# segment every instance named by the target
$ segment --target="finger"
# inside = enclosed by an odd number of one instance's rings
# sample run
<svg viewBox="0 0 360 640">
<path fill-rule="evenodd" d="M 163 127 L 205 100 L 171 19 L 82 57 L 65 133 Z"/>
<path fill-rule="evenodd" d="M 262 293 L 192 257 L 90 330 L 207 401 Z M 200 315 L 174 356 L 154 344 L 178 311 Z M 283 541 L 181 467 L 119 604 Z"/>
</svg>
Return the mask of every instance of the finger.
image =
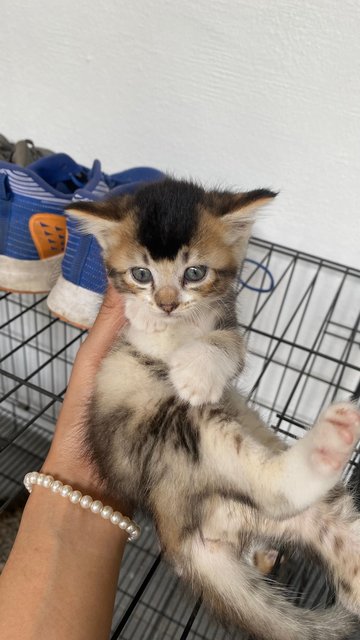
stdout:
<svg viewBox="0 0 360 640">
<path fill-rule="evenodd" d="M 124 304 L 123 299 L 111 284 L 109 284 L 103 303 L 93 326 L 90 330 L 89 334 L 85 342 L 84 347 L 86 344 L 87 357 L 91 357 L 89 352 L 93 351 L 95 359 L 101 359 L 109 349 L 119 332 L 126 322 L 124 311 Z"/>
<path fill-rule="evenodd" d="M 75 407 L 84 409 L 88 399 L 91 395 L 96 373 L 102 360 L 113 343 L 126 321 L 124 313 L 124 306 L 122 298 L 110 284 L 97 318 L 85 341 L 81 346 L 75 360 L 71 374 L 67 391 L 64 401 L 63 409 L 61 412 L 61 418 L 64 416 L 68 409 L 75 412 Z"/>
</svg>

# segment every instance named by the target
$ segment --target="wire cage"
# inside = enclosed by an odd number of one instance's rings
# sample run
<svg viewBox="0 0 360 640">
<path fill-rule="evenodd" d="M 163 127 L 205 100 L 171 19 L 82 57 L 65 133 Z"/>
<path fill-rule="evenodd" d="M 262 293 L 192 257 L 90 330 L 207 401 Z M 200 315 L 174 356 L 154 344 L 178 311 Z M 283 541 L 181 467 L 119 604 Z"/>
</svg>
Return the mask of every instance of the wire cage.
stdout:
<svg viewBox="0 0 360 640">
<path fill-rule="evenodd" d="M 360 271 L 253 237 L 248 248 L 248 256 L 237 282 L 239 325 L 246 335 L 248 350 L 247 367 L 238 382 L 239 389 L 260 412 L 266 423 L 290 443 L 311 427 L 322 408 L 335 400 L 358 399 L 360 394 Z M 22 479 L 26 472 L 40 467 L 48 449 L 75 355 L 86 333 L 50 316 L 44 295 L 0 293 L 0 518 L 7 519 L 12 533 L 19 510 L 17 506 L 24 498 Z M 140 516 L 142 534 L 139 540 L 127 546 L 115 605 L 111 639 L 172 640 L 224 640 L 249 638 L 239 630 L 226 630 L 215 622 L 199 601 L 195 600 L 162 560 L 152 524 Z M 286 586 L 289 596 L 300 606 L 325 606 L 332 602 L 333 594 L 320 569 L 307 563 L 299 556 L 283 557 L 279 554 L 273 573 Z M 359 452 L 355 451 L 344 475 L 356 487 L 360 486 Z M 360 625 L 354 637 L 360 638 Z"/>
</svg>

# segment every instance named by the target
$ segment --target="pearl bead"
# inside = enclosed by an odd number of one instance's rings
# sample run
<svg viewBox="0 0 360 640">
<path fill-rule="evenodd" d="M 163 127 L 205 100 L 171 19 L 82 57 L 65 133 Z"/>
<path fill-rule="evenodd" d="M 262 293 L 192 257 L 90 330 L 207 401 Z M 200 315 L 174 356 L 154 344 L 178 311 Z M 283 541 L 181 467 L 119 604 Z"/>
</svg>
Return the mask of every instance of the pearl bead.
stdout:
<svg viewBox="0 0 360 640">
<path fill-rule="evenodd" d="M 134 530 L 131 535 L 130 538 L 131 540 L 135 540 L 139 538 L 140 532 L 140 527 L 139 527 L 136 525 L 134 525 Z"/>
<path fill-rule="evenodd" d="M 43 481 L 44 481 L 46 476 L 44 475 L 46 474 L 40 473 L 39 472 L 37 479 L 37 484 L 41 486 L 43 485 Z"/>
<path fill-rule="evenodd" d="M 64 485 L 60 490 L 60 495 L 64 497 L 68 497 L 72 492 L 72 487 L 69 485 Z"/>
<path fill-rule="evenodd" d="M 104 506 L 106 507 L 103 507 L 100 514 L 103 519 L 110 519 L 110 518 L 113 513 L 113 511 L 112 507 L 108 506 Z"/>
<path fill-rule="evenodd" d="M 125 517 L 123 517 L 119 523 L 119 527 L 124 530 L 129 526 L 130 522 L 129 518 Z"/>
<path fill-rule="evenodd" d="M 75 504 L 79 503 L 82 497 L 82 493 L 80 491 L 76 490 L 73 490 L 69 497 L 71 503 Z"/>
<path fill-rule="evenodd" d="M 38 472 L 32 472 L 30 475 L 30 483 L 32 484 L 36 484 L 38 475 Z"/>
<path fill-rule="evenodd" d="M 64 497 L 68 497 L 72 504 L 79 504 L 84 509 L 90 509 L 93 514 L 100 514 L 103 519 L 108 520 L 113 524 L 126 531 L 129 541 L 136 540 L 140 534 L 140 527 L 127 517 L 122 515 L 119 511 L 113 511 L 112 507 L 108 505 L 104 506 L 100 500 L 94 500 L 90 495 L 84 495 L 78 490 L 74 490 L 71 486 L 53 478 L 52 476 L 37 472 L 28 472 L 25 476 L 23 482 L 30 494 L 34 484 L 50 489 L 54 494 L 58 493 Z"/>
<path fill-rule="evenodd" d="M 54 478 L 50 475 L 46 475 L 44 480 L 43 481 L 43 486 L 46 488 L 50 488 L 53 482 L 54 482 Z"/>
<path fill-rule="evenodd" d="M 91 505 L 90 510 L 91 508 L 92 513 L 96 513 L 94 514 L 100 513 L 103 507 L 103 505 L 101 501 L 99 500 L 95 500 Z"/>
<path fill-rule="evenodd" d="M 86 509 L 90 508 L 93 501 L 91 497 L 92 496 L 86 495 L 82 497 L 80 501 L 80 504 L 82 508 Z"/>
<path fill-rule="evenodd" d="M 114 511 L 110 517 L 110 519 L 111 523 L 118 526 L 123 517 L 121 513 L 117 511 Z"/>
<path fill-rule="evenodd" d="M 56 482 L 55 480 L 51 487 L 51 491 L 54 493 L 59 493 L 61 488 L 62 488 L 63 484 L 61 481 L 57 480 Z"/>
</svg>

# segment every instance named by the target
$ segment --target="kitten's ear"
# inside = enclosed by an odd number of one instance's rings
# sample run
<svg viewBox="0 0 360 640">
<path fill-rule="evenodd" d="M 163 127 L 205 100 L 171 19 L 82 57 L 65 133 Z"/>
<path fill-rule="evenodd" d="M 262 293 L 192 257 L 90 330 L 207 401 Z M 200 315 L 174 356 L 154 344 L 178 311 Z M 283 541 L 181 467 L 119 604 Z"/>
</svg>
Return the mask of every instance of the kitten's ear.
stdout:
<svg viewBox="0 0 360 640">
<path fill-rule="evenodd" d="M 258 209 L 269 203 L 273 198 L 277 196 L 277 193 L 266 189 L 253 190 L 253 191 L 237 193 L 223 192 L 225 193 L 213 192 L 212 196 L 215 213 L 220 216 L 224 227 L 225 236 L 226 240 L 229 244 L 233 244 L 242 238 L 250 236 L 251 227 L 255 220 L 255 215 Z"/>
<path fill-rule="evenodd" d="M 110 247 L 115 230 L 119 228 L 119 225 L 130 211 L 132 199 L 130 195 L 125 195 L 100 201 L 84 201 L 74 202 L 66 207 L 67 213 L 79 221 L 81 230 L 86 233 L 93 234 L 97 239 L 102 248 L 106 250 Z"/>
</svg>

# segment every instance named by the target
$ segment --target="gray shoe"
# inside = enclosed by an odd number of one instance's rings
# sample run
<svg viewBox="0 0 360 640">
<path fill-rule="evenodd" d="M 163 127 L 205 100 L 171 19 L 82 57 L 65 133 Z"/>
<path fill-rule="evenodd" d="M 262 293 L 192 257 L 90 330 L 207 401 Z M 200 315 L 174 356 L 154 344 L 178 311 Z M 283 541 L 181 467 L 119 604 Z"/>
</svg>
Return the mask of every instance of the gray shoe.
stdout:
<svg viewBox="0 0 360 640">
<path fill-rule="evenodd" d="M 28 139 L 22 140 L 15 143 L 10 142 L 0 133 L 0 160 L 16 164 L 22 167 L 24 167 L 41 158 L 55 153 L 47 149 L 36 147 L 32 141 Z"/>
</svg>

